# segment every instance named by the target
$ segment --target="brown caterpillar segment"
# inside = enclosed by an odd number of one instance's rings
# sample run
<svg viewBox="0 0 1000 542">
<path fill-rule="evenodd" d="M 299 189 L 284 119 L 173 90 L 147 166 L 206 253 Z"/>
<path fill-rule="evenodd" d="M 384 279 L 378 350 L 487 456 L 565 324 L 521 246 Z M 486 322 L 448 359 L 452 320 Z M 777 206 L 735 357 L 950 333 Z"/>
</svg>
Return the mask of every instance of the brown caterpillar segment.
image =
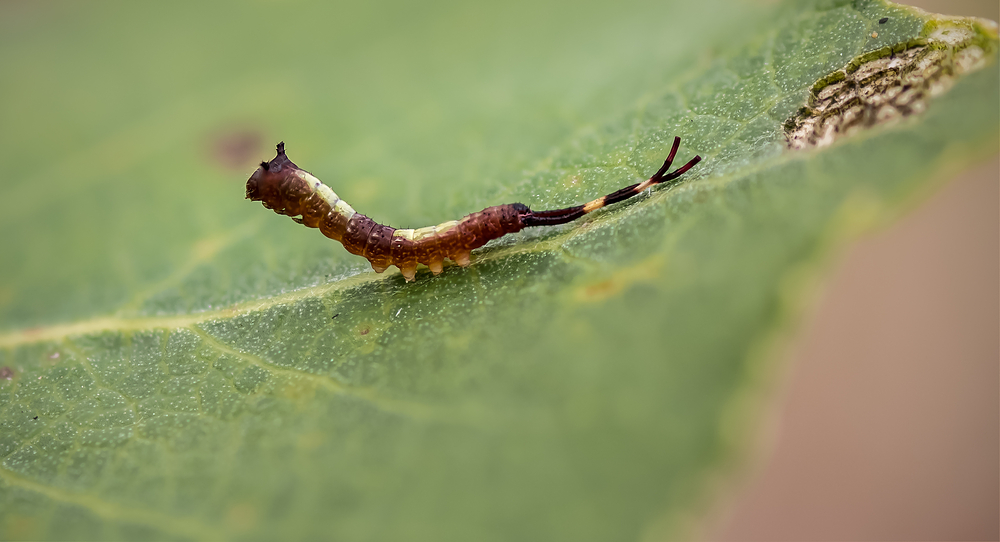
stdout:
<svg viewBox="0 0 1000 542">
<path fill-rule="evenodd" d="M 317 228 L 327 237 L 341 242 L 350 253 L 366 257 L 376 272 L 381 273 L 392 265 L 397 266 L 407 281 L 414 280 L 418 263 L 428 266 L 435 275 L 442 272 L 446 257 L 463 267 L 470 264 L 471 251 L 492 240 L 528 227 L 564 224 L 607 205 L 633 197 L 653 185 L 675 180 L 702 160 L 698 155 L 672 173 L 666 174 L 679 148 L 680 138 L 675 137 L 671 150 L 664 164 L 650 179 L 619 190 L 585 204 L 562 209 L 536 212 L 519 203 L 495 206 L 467 215 L 460 220 L 418 229 L 397 229 L 377 223 L 370 218 L 357 212 L 326 185 L 290 161 L 284 153 L 284 142 L 277 144 L 277 156 L 269 162 L 263 162 L 246 183 L 246 199 L 261 201 L 264 206 L 307 226 Z"/>
<path fill-rule="evenodd" d="M 347 228 L 342 240 L 342 244 L 350 253 L 364 257 L 367 246 L 369 236 L 372 230 L 377 225 L 371 218 L 359 213 L 355 213 L 348 221 Z"/>
<path fill-rule="evenodd" d="M 383 272 L 392 264 L 391 257 L 391 242 L 395 229 L 388 226 L 376 224 L 369 234 L 364 256 L 369 260 L 374 270 L 379 273 Z"/>
</svg>

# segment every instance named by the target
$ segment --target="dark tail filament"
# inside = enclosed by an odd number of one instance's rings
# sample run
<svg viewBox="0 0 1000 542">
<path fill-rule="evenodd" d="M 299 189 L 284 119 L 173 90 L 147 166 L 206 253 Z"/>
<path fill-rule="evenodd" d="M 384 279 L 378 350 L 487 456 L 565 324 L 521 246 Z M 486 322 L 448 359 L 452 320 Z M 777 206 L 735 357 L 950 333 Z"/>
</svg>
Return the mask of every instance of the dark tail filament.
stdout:
<svg viewBox="0 0 1000 542">
<path fill-rule="evenodd" d="M 680 144 L 680 137 L 675 137 L 671 150 L 662 167 L 648 180 L 621 189 L 583 205 L 579 205 L 562 209 L 543 211 L 530 211 L 520 218 L 526 227 L 537 226 L 549 226 L 567 223 L 577 219 L 588 213 L 610 204 L 628 199 L 639 194 L 649 187 L 659 183 L 668 182 L 678 178 L 702 160 L 700 156 L 696 156 L 672 173 L 666 174 L 672 163 Z"/>
</svg>

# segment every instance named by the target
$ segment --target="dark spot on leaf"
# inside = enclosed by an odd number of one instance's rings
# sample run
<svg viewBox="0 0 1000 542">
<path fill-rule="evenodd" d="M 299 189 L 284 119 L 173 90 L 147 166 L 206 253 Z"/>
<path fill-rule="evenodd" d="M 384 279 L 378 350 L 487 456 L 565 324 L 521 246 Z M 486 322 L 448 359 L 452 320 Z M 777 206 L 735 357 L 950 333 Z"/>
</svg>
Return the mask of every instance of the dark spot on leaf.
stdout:
<svg viewBox="0 0 1000 542">
<path fill-rule="evenodd" d="M 335 314 L 334 314 L 331 319 L 334 319 L 338 317 L 339 315 L 339 313 Z"/>
<path fill-rule="evenodd" d="M 38 416 L 34 416 L 33 418 L 34 420 L 38 420 Z"/>
<path fill-rule="evenodd" d="M 882 17 L 878 22 L 878 24 L 885 24 L 890 19 L 887 17 Z"/>
<path fill-rule="evenodd" d="M 256 130 L 242 129 L 222 133 L 212 138 L 211 147 L 211 157 L 213 161 L 228 169 L 242 171 L 248 169 L 248 166 L 256 161 L 263 150 L 262 144 L 263 140 L 262 134 Z"/>
<path fill-rule="evenodd" d="M 9 367 L 5 366 L 0 369 L 0 379 L 12 380 L 14 374 L 14 370 Z"/>
<path fill-rule="evenodd" d="M 370 328 L 368 327 L 366 327 L 360 330 L 360 335 L 366 335 L 370 332 Z"/>
</svg>

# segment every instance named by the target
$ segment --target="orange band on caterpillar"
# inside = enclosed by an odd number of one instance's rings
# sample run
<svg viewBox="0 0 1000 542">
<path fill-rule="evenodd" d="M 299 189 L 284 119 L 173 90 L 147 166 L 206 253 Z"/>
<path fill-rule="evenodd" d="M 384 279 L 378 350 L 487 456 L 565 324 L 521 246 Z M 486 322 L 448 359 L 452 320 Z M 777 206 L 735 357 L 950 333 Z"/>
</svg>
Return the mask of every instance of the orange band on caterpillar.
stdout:
<svg viewBox="0 0 1000 542">
<path fill-rule="evenodd" d="M 428 266 L 435 275 L 442 272 L 444 259 L 448 258 L 463 267 L 470 265 L 470 252 L 492 240 L 528 227 L 557 225 L 569 222 L 597 209 L 633 197 L 652 185 L 674 180 L 702 160 L 698 155 L 670 174 L 666 174 L 680 145 L 680 138 L 676 137 L 664 165 L 648 180 L 622 189 L 582 205 L 561 209 L 536 212 L 519 203 L 490 207 L 457 220 L 419 229 L 396 229 L 377 223 L 354 209 L 314 176 L 296 166 L 286 156 L 283 143 L 277 144 L 277 156 L 269 162 L 263 162 L 246 183 L 246 197 L 309 227 L 318 228 L 327 237 L 341 242 L 350 253 L 366 257 L 376 272 L 381 273 L 391 265 L 397 266 L 407 281 L 414 280 L 418 263 Z"/>
</svg>

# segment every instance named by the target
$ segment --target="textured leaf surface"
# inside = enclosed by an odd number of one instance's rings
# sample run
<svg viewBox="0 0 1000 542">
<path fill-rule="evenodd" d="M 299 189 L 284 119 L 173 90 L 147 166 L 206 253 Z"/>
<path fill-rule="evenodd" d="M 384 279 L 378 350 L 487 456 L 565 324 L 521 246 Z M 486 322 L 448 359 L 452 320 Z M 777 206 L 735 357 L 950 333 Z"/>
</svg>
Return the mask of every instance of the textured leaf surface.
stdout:
<svg viewBox="0 0 1000 542">
<path fill-rule="evenodd" d="M 928 34 L 928 16 L 892 5 L 858 0 L 801 2 L 768 9 L 743 3 L 571 5 L 373 4 L 354 8 L 245 3 L 184 10 L 175 5 L 4 5 L 0 19 L 0 126 L 0 249 L 0 532 L 4 538 L 96 539 L 615 540 L 684 535 L 715 480 L 750 441 L 752 416 L 774 370 L 766 353 L 822 261 L 842 240 L 898 212 L 935 178 L 997 148 L 998 86 L 995 27 L 969 26 L 988 53 L 984 67 L 961 77 L 920 115 L 853 135 L 819 151 L 787 151 L 781 126 L 804 105 L 816 81 L 860 56 Z M 684 138 L 680 160 L 699 154 L 706 158 L 685 182 L 557 229 L 528 231 L 474 253 L 474 264 L 406 285 L 399 274 L 380 275 L 324 237 L 243 200 L 243 181 L 279 138 L 286 140 L 291 158 L 332 186 L 361 212 L 400 227 L 433 224 L 495 204 L 520 201 L 540 209 L 578 203 L 644 178 L 657 168 L 675 134 Z"/>
</svg>

